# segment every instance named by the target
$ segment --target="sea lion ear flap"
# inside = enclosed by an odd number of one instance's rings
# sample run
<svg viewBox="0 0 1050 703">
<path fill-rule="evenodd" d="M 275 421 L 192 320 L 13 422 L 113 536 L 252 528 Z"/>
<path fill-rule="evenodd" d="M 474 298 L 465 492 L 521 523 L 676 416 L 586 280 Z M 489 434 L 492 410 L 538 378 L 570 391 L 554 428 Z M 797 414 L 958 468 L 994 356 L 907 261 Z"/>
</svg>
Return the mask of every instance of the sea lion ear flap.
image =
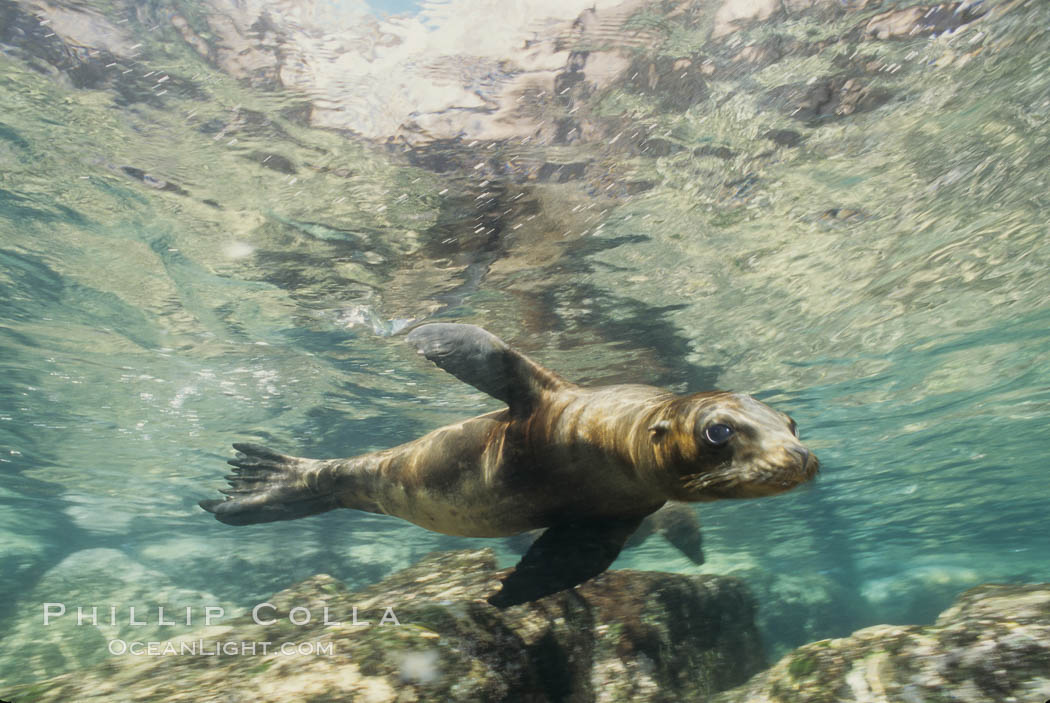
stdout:
<svg viewBox="0 0 1050 703">
<path fill-rule="evenodd" d="M 648 428 L 651 437 L 655 439 L 661 437 L 671 429 L 671 423 L 667 420 L 662 420 L 655 423 Z"/>
<path fill-rule="evenodd" d="M 466 324 L 432 323 L 417 327 L 408 334 L 407 341 L 429 360 L 458 379 L 508 404 L 512 411 L 529 412 L 541 391 L 566 383 L 561 378 L 511 348 L 499 338 L 479 327 Z"/>
</svg>

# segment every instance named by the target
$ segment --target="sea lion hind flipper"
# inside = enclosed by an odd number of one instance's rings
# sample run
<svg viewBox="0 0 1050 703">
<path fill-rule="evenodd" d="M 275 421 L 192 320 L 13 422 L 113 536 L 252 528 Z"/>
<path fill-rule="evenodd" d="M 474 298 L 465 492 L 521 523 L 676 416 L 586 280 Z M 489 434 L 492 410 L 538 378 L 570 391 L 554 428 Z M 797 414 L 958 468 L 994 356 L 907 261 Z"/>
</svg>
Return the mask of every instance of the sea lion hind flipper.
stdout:
<svg viewBox="0 0 1050 703">
<path fill-rule="evenodd" d="M 475 325 L 449 323 L 432 323 L 418 326 L 407 335 L 407 341 L 429 360 L 458 379 L 508 404 L 512 411 L 529 412 L 540 391 L 568 383 L 556 374 L 544 368 L 513 349 L 496 336 Z"/>
<path fill-rule="evenodd" d="M 319 468 L 321 463 L 281 454 L 260 445 L 244 443 L 233 444 L 239 456 L 226 462 L 234 467 L 234 473 L 225 477 L 230 484 L 230 488 L 219 491 L 229 496 L 225 499 L 201 500 L 198 505 L 212 514 L 221 522 L 233 525 L 242 525 L 296 519 L 338 508 L 337 498 Z"/>
<path fill-rule="evenodd" d="M 701 526 L 695 510 L 690 504 L 671 501 L 647 518 L 652 521 L 656 532 L 662 535 L 666 541 L 675 547 L 695 564 L 702 565 L 705 561 Z"/>
<path fill-rule="evenodd" d="M 642 517 L 580 521 L 549 527 L 533 544 L 520 561 L 513 572 L 504 579 L 501 590 L 487 599 L 489 603 L 500 609 L 528 602 L 576 586 L 603 572 L 613 563 L 630 534 L 640 525 Z"/>
</svg>

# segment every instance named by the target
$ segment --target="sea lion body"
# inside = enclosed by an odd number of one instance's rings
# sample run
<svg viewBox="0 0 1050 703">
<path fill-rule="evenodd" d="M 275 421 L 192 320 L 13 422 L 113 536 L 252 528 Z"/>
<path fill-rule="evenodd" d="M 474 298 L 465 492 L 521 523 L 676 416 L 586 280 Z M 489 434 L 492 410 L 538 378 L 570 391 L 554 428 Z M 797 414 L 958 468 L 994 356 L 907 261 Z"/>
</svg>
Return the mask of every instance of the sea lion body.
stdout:
<svg viewBox="0 0 1050 703">
<path fill-rule="evenodd" d="M 453 375 L 507 403 L 508 407 L 440 428 L 400 446 L 344 459 L 319 460 L 287 456 L 253 444 L 238 444 L 228 499 L 200 502 L 222 522 L 236 525 L 297 518 L 341 507 L 391 515 L 444 534 L 474 537 L 500 537 L 548 527 L 490 602 L 504 607 L 576 585 L 605 569 L 644 518 L 669 501 L 704 501 L 778 494 L 814 477 L 819 463 L 799 441 L 793 420 L 745 394 L 719 391 L 680 396 L 653 386 L 629 385 L 583 388 L 536 364 L 479 327 L 439 323 L 418 327 L 407 337 L 426 357 Z"/>
<path fill-rule="evenodd" d="M 452 535 L 475 537 L 502 537 L 555 524 L 562 515 L 599 517 L 648 514 L 660 507 L 669 497 L 666 487 L 656 480 L 656 457 L 646 450 L 651 419 L 672 397 L 660 389 L 643 386 L 614 386 L 592 390 L 577 387 L 549 394 L 537 412 L 521 419 L 505 409 L 443 427 L 400 446 L 336 462 L 335 471 L 342 473 L 349 471 L 361 478 L 337 493 L 340 505 L 399 517 L 431 530 Z"/>
</svg>

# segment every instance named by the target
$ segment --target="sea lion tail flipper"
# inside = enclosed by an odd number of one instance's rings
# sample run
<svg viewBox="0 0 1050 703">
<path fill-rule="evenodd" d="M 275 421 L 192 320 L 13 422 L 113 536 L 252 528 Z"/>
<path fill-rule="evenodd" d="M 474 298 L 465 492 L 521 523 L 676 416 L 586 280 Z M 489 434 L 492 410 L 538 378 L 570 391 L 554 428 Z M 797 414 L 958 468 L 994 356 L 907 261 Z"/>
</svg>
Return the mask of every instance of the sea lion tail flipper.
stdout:
<svg viewBox="0 0 1050 703">
<path fill-rule="evenodd" d="M 504 579 L 501 590 L 488 598 L 488 602 L 500 609 L 532 601 L 547 595 L 571 588 L 603 572 L 613 563 L 627 539 L 643 520 L 639 518 L 592 520 L 569 523 L 548 528 L 523 557 L 513 572 Z"/>
<path fill-rule="evenodd" d="M 225 477 L 230 485 L 230 489 L 220 489 L 228 498 L 199 501 L 200 507 L 213 514 L 220 521 L 233 526 L 294 519 L 324 512 L 339 507 L 333 487 L 330 472 L 325 471 L 325 462 L 284 455 L 257 444 L 239 443 L 233 445 L 239 456 L 226 462 L 234 467 L 234 473 Z"/>
<path fill-rule="evenodd" d="M 508 404 L 512 411 L 528 413 L 542 390 L 569 384 L 564 379 L 514 350 L 496 336 L 475 325 L 447 323 L 431 323 L 417 327 L 408 334 L 407 341 L 429 360 L 458 379 Z"/>
</svg>

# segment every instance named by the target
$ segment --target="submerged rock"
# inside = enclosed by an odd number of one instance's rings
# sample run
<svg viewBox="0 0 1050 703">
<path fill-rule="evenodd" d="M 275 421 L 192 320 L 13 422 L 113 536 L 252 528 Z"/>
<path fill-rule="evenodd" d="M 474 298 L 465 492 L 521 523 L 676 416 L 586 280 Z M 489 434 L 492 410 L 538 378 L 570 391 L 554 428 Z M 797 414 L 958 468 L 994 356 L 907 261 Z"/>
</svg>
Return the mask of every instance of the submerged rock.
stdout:
<svg viewBox="0 0 1050 703">
<path fill-rule="evenodd" d="M 986 13 L 977 7 L 978 3 L 966 2 L 955 2 L 924 6 L 916 6 L 900 9 L 893 9 L 873 17 L 860 28 L 863 39 L 900 39 L 918 36 L 928 36 L 955 30 L 982 17 Z"/>
<path fill-rule="evenodd" d="M 725 0 L 715 15 L 712 35 L 715 39 L 732 33 L 740 26 L 749 23 L 767 20 L 774 16 L 777 12 L 782 10 L 782 4 L 780 0 Z"/>
<path fill-rule="evenodd" d="M 1032 585 L 986 585 L 967 591 L 930 626 L 899 626 L 881 625 L 860 630 L 845 638 L 819 641 L 799 648 L 748 683 L 714 698 L 719 703 L 810 703 L 864 701 L 869 703 L 939 701 L 1044 701 L 1050 694 L 1050 584 Z"/>
<path fill-rule="evenodd" d="M 491 551 L 439 552 L 365 590 L 353 592 L 328 575 L 318 575 L 273 596 L 259 614 L 260 625 L 247 615 L 188 634 L 157 645 L 157 656 L 115 655 L 99 666 L 5 692 L 13 700 L 58 701 L 112 700 L 117 691 L 127 700 L 204 701 L 216 700 L 521 701 L 615 701 L 700 700 L 744 681 L 763 666 L 762 648 L 753 621 L 755 604 L 744 583 L 732 578 L 629 571 L 610 571 L 574 590 L 500 612 L 482 600 L 499 585 Z M 236 654 L 216 652 L 225 643 L 235 643 Z M 293 645 L 293 654 L 281 653 L 285 642 Z M 254 652 L 243 653 L 245 644 L 254 644 Z"/>
<path fill-rule="evenodd" d="M 892 98 L 892 93 L 884 88 L 873 87 L 868 79 L 841 74 L 793 86 L 781 86 L 769 92 L 771 102 L 782 105 L 782 111 L 794 119 L 815 125 L 828 120 L 841 118 L 873 110 L 883 105 Z"/>
<path fill-rule="evenodd" d="M 206 606 L 225 606 L 225 602 L 210 593 L 174 586 L 170 575 L 148 568 L 119 550 L 110 548 L 90 548 L 74 552 L 50 568 L 28 592 L 15 601 L 14 612 L 4 623 L 3 639 L 6 651 L 16 655 L 0 659 L 0 681 L 8 684 L 35 680 L 67 671 L 100 663 L 107 657 L 107 643 L 116 639 L 161 640 L 172 632 L 169 627 L 158 623 L 158 608 L 166 608 L 165 620 L 180 621 L 187 607 L 200 614 Z M 8 691 L 0 687 L 0 698 Z"/>
</svg>

